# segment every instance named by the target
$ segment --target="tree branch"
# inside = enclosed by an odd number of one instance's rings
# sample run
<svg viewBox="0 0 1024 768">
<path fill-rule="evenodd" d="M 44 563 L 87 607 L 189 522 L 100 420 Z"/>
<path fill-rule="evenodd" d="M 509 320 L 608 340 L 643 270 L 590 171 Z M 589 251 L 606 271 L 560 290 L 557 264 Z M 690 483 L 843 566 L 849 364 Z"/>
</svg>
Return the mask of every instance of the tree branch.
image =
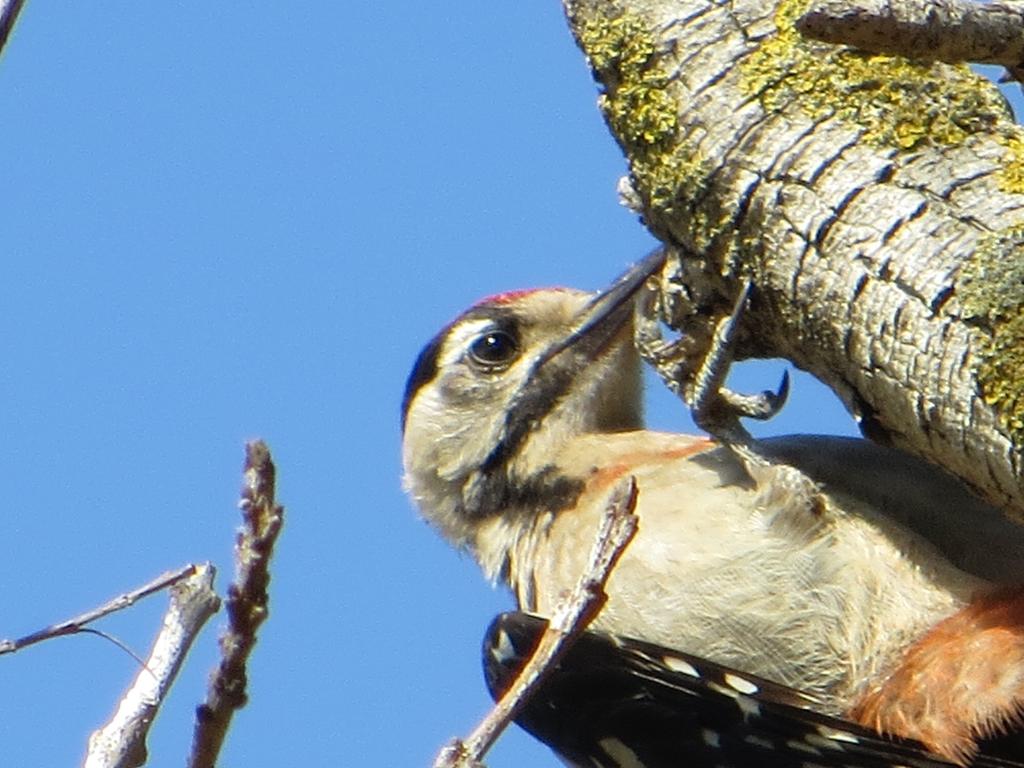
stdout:
<svg viewBox="0 0 1024 768">
<path fill-rule="evenodd" d="M 241 504 L 244 525 L 238 534 L 235 551 L 236 575 L 234 583 L 229 587 L 227 600 L 228 626 L 220 640 L 221 662 L 211 677 L 206 702 L 198 707 L 192 748 L 188 763 L 190 768 L 213 768 L 235 711 L 243 707 L 247 700 L 247 662 L 256 642 L 256 633 L 268 616 L 269 561 L 283 523 L 284 509 L 275 503 L 275 469 L 268 447 L 261 440 L 247 444 Z"/>
<path fill-rule="evenodd" d="M 925 61 L 970 62 L 1000 65 L 1012 70 L 1018 68 L 1024 59 L 1024 7 L 1019 3 L 1006 2 L 982 3 L 960 0 L 817 0 L 796 23 L 797 29 L 810 37 L 830 43 L 843 44 L 878 53 L 892 54 Z"/>
<path fill-rule="evenodd" d="M 434 768 L 479 768 L 486 753 L 562 656 L 596 616 L 607 599 L 604 587 L 613 568 L 637 530 L 638 520 L 634 513 L 637 495 L 636 479 L 629 477 L 614 487 L 593 545 L 587 567 L 572 592 L 561 601 L 531 657 L 510 687 L 487 716 L 467 739 L 454 741 L 443 748 L 434 763 Z"/>
<path fill-rule="evenodd" d="M 0 0 L 0 52 L 2 52 L 5 46 L 20 12 L 24 4 L 24 0 Z"/>
<path fill-rule="evenodd" d="M 214 567 L 208 564 L 192 568 L 187 578 L 175 580 L 171 589 L 171 603 L 147 661 L 122 698 L 111 720 L 91 735 L 84 764 L 85 768 L 132 768 L 143 765 L 147 758 L 146 739 L 151 725 L 195 638 L 204 624 L 218 609 L 220 601 L 213 589 Z M 113 610 L 130 605 L 130 601 L 121 604 Z"/>
<path fill-rule="evenodd" d="M 130 592 L 121 595 L 96 608 L 73 618 L 37 631 L 16 640 L 0 640 L 0 655 L 17 651 L 48 639 L 81 632 L 90 623 L 115 612 L 129 607 L 139 600 L 154 593 L 175 585 L 183 580 L 192 576 L 201 568 L 210 566 L 198 566 L 190 564 L 175 571 L 165 572 L 148 583 Z"/>
</svg>

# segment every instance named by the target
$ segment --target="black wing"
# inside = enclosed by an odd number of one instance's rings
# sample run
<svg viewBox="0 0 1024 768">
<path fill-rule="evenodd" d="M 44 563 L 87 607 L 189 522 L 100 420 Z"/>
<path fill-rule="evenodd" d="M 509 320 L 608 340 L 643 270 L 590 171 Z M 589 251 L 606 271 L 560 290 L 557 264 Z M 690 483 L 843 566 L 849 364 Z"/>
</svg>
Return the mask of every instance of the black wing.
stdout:
<svg viewBox="0 0 1024 768">
<path fill-rule="evenodd" d="M 738 768 L 808 766 L 866 768 L 897 765 L 918 768 L 948 768 L 950 764 L 932 755 L 915 742 L 882 738 L 861 726 L 814 712 L 815 699 L 792 689 L 723 667 L 699 658 L 645 642 L 591 631 L 583 634 L 524 707 L 516 723 L 551 748 L 570 765 L 591 768 L 670 768 L 714 766 Z M 485 676 L 492 696 L 496 698 L 510 685 L 546 627 L 545 620 L 519 612 L 499 615 L 489 627 L 483 649 Z M 1019 762 L 985 754 L 973 763 L 980 768 L 1024 765 Z"/>
</svg>

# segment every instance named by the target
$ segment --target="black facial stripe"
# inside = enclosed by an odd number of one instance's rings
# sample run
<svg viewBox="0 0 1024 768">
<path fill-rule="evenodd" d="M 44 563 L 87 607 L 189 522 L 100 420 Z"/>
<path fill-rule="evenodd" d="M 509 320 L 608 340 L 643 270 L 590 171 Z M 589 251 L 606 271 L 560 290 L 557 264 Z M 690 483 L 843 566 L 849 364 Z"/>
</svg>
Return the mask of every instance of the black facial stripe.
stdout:
<svg viewBox="0 0 1024 768">
<path fill-rule="evenodd" d="M 485 473 L 496 472 L 501 473 L 504 466 L 516 453 L 528 436 L 540 426 L 545 418 L 564 397 L 569 390 L 575 377 L 575 372 L 567 365 L 545 365 L 532 373 L 527 387 L 522 390 L 507 412 L 503 434 L 483 464 L 482 469 Z"/>
<path fill-rule="evenodd" d="M 535 510 L 541 508 L 557 512 L 575 505 L 585 486 L 584 480 L 557 473 L 556 467 L 548 466 L 531 477 L 514 481 L 504 472 L 483 474 L 474 490 L 473 500 L 462 507 L 462 513 L 470 517 L 480 518 L 495 514 L 501 514 L 513 509 Z"/>
<path fill-rule="evenodd" d="M 504 433 L 482 466 L 484 473 L 502 473 L 504 467 L 517 452 L 529 435 L 536 430 L 566 395 L 572 386 L 578 370 L 601 355 L 609 341 L 619 332 L 632 310 L 628 304 L 617 310 L 621 321 L 611 315 L 602 326 L 591 329 L 553 357 L 542 358 L 530 375 L 528 383 L 510 407 L 506 416 Z"/>
<path fill-rule="evenodd" d="M 410 403 L 421 388 L 432 381 L 437 373 L 437 362 L 442 342 L 449 330 L 450 326 L 444 329 L 427 344 L 419 354 L 406 383 L 401 406 L 401 426 L 404 434 Z"/>
</svg>

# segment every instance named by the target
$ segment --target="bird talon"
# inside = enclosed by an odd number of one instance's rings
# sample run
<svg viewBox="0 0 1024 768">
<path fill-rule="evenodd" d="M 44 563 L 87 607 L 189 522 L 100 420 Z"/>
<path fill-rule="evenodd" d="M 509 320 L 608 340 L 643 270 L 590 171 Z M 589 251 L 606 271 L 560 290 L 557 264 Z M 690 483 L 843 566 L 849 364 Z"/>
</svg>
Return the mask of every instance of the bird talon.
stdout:
<svg viewBox="0 0 1024 768">
<path fill-rule="evenodd" d="M 757 394 L 750 395 L 739 393 L 725 387 L 721 388 L 719 394 L 725 406 L 739 417 L 744 417 L 764 421 L 770 420 L 780 412 L 788 399 L 789 389 L 789 371 L 785 371 L 778 387 L 775 391 L 767 390 Z"/>
</svg>

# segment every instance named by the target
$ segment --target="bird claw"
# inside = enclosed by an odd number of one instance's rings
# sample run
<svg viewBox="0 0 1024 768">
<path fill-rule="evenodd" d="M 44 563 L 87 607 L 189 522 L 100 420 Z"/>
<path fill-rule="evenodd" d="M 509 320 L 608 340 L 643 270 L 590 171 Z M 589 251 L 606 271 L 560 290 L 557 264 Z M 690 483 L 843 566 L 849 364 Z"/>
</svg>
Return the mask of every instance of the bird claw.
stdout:
<svg viewBox="0 0 1024 768">
<path fill-rule="evenodd" d="M 724 402 L 726 406 L 738 416 L 764 421 L 770 420 L 782 410 L 788 398 L 790 382 L 788 371 L 784 371 L 779 385 L 775 391 L 765 390 L 760 393 L 749 395 L 735 392 L 723 386 L 719 392 L 719 396 Z"/>
<path fill-rule="evenodd" d="M 679 395 L 691 410 L 695 423 L 714 437 L 725 443 L 749 442 L 749 435 L 739 422 L 740 418 L 770 419 L 780 411 L 787 400 L 789 389 L 789 375 L 785 372 L 777 390 L 751 395 L 735 392 L 724 385 L 733 360 L 733 350 L 742 315 L 751 294 L 751 281 L 746 279 L 730 312 L 716 323 L 713 331 L 702 340 L 698 331 L 686 333 L 674 340 L 667 340 L 662 336 L 660 292 L 652 288 L 643 297 L 636 323 L 636 342 L 641 355 L 652 364 L 670 390 Z M 706 318 L 700 318 L 700 322 L 707 328 Z"/>
</svg>

